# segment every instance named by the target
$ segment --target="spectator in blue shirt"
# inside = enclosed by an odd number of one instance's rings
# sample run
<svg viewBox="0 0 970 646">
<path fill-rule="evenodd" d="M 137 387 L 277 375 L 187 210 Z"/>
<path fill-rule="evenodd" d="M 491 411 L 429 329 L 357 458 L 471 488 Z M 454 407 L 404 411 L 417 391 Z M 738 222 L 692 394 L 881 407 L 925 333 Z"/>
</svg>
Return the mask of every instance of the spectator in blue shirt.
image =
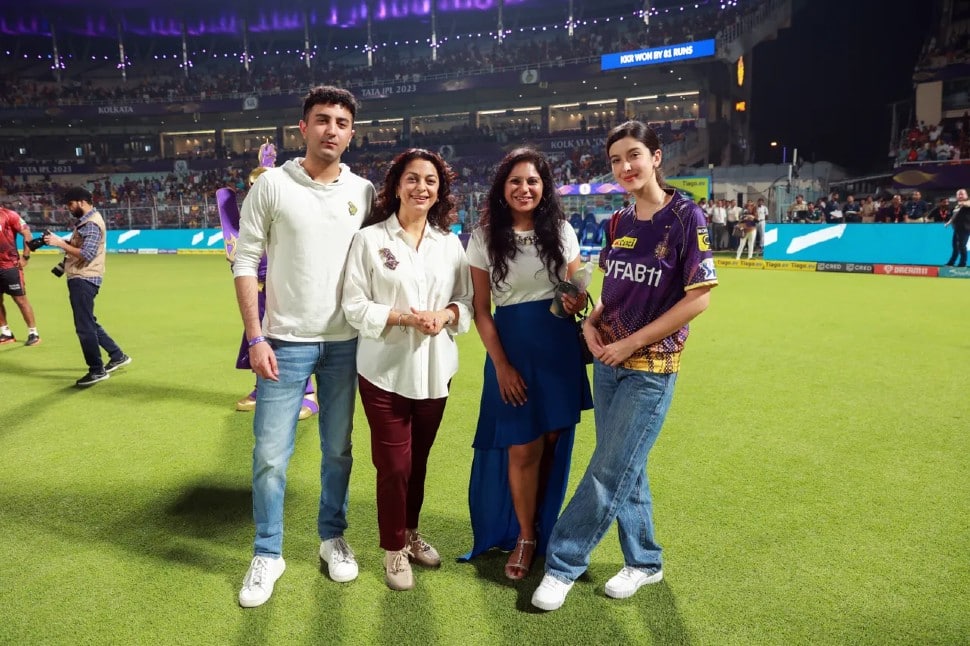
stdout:
<svg viewBox="0 0 970 646">
<path fill-rule="evenodd" d="M 910 223 L 920 223 L 925 222 L 925 217 L 929 209 L 929 204 L 922 199 L 920 191 L 916 190 L 911 194 L 909 199 L 904 206 L 905 222 Z"/>
</svg>

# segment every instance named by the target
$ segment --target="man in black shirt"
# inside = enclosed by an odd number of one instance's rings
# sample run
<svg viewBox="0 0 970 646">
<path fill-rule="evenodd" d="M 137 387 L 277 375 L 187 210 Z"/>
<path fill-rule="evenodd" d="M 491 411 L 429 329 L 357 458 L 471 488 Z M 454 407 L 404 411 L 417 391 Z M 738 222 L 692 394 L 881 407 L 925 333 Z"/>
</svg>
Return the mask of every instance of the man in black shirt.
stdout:
<svg viewBox="0 0 970 646">
<path fill-rule="evenodd" d="M 943 226 L 953 226 L 952 254 L 946 265 L 953 266 L 965 267 L 967 263 L 967 245 L 970 240 L 970 202 L 967 191 L 963 189 L 959 189 L 956 194 L 956 202 L 950 218 Z"/>
</svg>

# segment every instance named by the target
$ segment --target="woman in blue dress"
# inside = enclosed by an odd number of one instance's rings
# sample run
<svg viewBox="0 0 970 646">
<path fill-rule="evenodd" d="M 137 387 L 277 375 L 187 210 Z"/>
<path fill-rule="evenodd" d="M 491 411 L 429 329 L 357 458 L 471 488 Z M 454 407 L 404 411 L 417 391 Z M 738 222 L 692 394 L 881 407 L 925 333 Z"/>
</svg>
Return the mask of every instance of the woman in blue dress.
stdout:
<svg viewBox="0 0 970 646">
<path fill-rule="evenodd" d="M 474 288 L 475 324 L 487 351 L 482 395 L 469 489 L 469 504 L 475 545 L 462 561 L 495 547 L 512 551 L 504 570 L 507 577 L 516 581 L 526 576 L 536 555 L 543 555 L 548 537 L 561 509 L 567 485 L 574 431 L 582 410 L 592 408 L 590 388 L 572 315 L 586 306 L 586 293 L 562 299 L 568 318 L 557 317 L 549 310 L 557 284 L 571 276 L 580 265 L 578 240 L 563 211 L 546 157 L 532 148 L 519 148 L 509 153 L 498 166 L 478 228 L 472 234 L 467 250 Z"/>
</svg>

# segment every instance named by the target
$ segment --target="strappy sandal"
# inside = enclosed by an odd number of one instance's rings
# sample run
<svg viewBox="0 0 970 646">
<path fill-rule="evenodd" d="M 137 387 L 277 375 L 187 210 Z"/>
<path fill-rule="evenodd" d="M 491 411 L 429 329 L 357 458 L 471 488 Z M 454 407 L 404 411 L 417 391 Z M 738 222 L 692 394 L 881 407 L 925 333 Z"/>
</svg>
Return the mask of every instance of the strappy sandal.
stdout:
<svg viewBox="0 0 970 646">
<path fill-rule="evenodd" d="M 528 573 L 532 564 L 536 547 L 536 540 L 531 540 L 519 539 L 505 566 L 505 573 L 506 577 L 512 580 L 522 580 Z"/>
</svg>

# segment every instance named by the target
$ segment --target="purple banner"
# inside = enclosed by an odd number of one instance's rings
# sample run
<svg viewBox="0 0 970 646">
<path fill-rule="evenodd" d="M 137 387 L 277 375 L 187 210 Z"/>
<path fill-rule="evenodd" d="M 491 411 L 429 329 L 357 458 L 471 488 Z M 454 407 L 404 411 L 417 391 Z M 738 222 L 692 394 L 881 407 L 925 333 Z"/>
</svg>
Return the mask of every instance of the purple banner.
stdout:
<svg viewBox="0 0 970 646">
<path fill-rule="evenodd" d="M 897 168 L 893 178 L 893 185 L 896 190 L 953 190 L 970 187 L 970 160 L 958 160 L 960 161 L 912 164 L 906 164 Z"/>
</svg>

